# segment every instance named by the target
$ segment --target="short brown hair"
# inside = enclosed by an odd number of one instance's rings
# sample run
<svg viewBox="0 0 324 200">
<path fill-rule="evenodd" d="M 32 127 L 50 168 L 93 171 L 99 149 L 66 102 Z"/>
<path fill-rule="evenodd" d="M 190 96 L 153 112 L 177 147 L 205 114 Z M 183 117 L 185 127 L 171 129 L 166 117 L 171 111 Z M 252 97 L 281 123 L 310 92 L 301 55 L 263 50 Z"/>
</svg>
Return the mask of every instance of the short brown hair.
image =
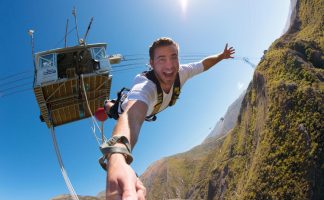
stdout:
<svg viewBox="0 0 324 200">
<path fill-rule="evenodd" d="M 153 60 L 154 60 L 154 52 L 156 48 L 163 46 L 176 45 L 176 46 L 179 51 L 179 45 L 174 41 L 170 38 L 166 37 L 161 37 L 154 41 L 152 45 L 150 46 L 149 51 L 150 59 Z"/>
</svg>

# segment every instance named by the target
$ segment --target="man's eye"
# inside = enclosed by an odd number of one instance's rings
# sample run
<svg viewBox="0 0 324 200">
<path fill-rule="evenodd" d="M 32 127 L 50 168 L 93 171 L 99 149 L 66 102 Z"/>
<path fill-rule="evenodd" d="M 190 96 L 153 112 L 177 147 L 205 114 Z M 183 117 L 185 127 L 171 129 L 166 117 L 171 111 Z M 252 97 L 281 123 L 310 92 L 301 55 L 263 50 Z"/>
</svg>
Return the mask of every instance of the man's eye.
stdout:
<svg viewBox="0 0 324 200">
<path fill-rule="evenodd" d="M 178 56 L 172 56 L 172 60 L 178 60 Z"/>
<path fill-rule="evenodd" d="M 157 61 L 160 62 L 165 62 L 167 60 L 165 58 L 161 58 Z"/>
</svg>

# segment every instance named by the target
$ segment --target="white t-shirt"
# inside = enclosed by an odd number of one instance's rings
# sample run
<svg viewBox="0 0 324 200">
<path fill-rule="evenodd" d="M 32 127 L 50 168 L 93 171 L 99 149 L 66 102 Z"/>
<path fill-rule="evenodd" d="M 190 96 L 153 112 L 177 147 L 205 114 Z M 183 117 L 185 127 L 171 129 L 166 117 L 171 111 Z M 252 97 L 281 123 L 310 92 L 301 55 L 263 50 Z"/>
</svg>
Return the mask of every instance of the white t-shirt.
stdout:
<svg viewBox="0 0 324 200">
<path fill-rule="evenodd" d="M 154 109 L 154 107 L 157 103 L 157 91 L 155 83 L 150 80 L 144 76 L 139 73 L 135 78 L 134 83 L 131 90 L 128 92 L 127 97 L 123 102 L 121 106 L 123 110 L 125 109 L 128 101 L 131 100 L 138 100 L 143 102 L 147 104 L 148 110 L 145 116 L 150 116 Z M 202 62 L 198 62 L 194 63 L 191 63 L 183 65 L 180 65 L 179 69 L 180 87 L 182 87 L 187 80 L 196 75 L 204 71 L 204 68 Z M 163 101 L 161 106 L 160 111 L 168 107 L 170 101 L 172 97 L 173 90 L 173 86 L 168 94 L 163 91 Z"/>
</svg>

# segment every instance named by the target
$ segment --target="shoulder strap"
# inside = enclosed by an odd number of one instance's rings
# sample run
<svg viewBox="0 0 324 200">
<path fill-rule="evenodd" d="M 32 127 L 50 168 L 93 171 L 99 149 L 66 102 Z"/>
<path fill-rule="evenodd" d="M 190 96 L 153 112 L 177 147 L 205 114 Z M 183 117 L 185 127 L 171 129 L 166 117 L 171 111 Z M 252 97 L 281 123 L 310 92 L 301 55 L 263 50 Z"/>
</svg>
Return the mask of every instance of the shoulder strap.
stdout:
<svg viewBox="0 0 324 200">
<path fill-rule="evenodd" d="M 169 106 L 173 106 L 176 102 L 179 97 L 181 89 L 180 84 L 180 78 L 179 73 L 178 71 L 177 76 L 173 87 L 173 91 L 171 100 L 169 104 Z"/>
<path fill-rule="evenodd" d="M 158 80 L 155 75 L 154 71 L 152 70 L 148 71 L 146 71 L 141 74 L 145 76 L 148 78 L 148 79 L 155 83 L 157 90 L 157 102 L 155 106 L 151 115 L 146 117 L 145 121 L 155 121 L 156 119 L 156 115 L 159 111 L 161 107 L 163 100 L 163 91 Z M 180 80 L 179 73 L 177 73 L 177 76 L 173 87 L 172 96 L 170 101 L 169 106 L 173 106 L 176 102 L 176 101 L 179 97 L 180 93 Z"/>
<path fill-rule="evenodd" d="M 154 71 L 152 70 L 148 71 L 146 71 L 142 73 L 145 76 L 150 80 L 155 83 L 157 90 L 157 101 L 156 105 L 155 105 L 152 113 L 151 116 L 153 116 L 158 113 L 162 104 L 163 100 L 163 92 L 159 82 L 155 75 Z M 155 121 L 154 119 L 153 121 Z"/>
</svg>

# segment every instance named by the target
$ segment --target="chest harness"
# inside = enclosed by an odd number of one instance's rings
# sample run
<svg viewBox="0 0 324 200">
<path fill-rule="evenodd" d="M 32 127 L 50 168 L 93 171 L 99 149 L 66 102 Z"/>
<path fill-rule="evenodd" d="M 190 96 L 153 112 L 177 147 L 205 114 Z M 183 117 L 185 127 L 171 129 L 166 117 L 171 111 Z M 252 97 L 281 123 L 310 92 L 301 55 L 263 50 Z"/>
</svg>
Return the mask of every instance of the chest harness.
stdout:
<svg viewBox="0 0 324 200">
<path fill-rule="evenodd" d="M 146 71 L 141 74 L 143 76 L 150 80 L 156 85 L 157 91 L 157 102 L 154 107 L 153 111 L 151 115 L 146 117 L 145 120 L 148 121 L 154 121 L 157 119 L 156 114 L 158 114 L 160 111 L 161 106 L 163 102 L 163 91 L 157 78 L 153 70 L 149 70 L 151 71 Z M 109 112 L 107 112 L 108 117 L 112 118 L 116 120 L 119 118 L 119 111 L 118 113 L 119 107 L 122 113 L 123 111 L 124 110 L 120 107 L 127 96 L 127 91 L 129 91 L 130 90 L 124 87 L 117 94 L 117 99 L 111 100 L 110 101 L 115 104 L 111 107 Z M 178 71 L 173 87 L 172 96 L 168 106 L 173 106 L 176 102 L 179 97 L 180 93 L 180 80 L 179 73 Z M 105 106 L 107 100 L 106 100 L 104 104 Z"/>
</svg>

